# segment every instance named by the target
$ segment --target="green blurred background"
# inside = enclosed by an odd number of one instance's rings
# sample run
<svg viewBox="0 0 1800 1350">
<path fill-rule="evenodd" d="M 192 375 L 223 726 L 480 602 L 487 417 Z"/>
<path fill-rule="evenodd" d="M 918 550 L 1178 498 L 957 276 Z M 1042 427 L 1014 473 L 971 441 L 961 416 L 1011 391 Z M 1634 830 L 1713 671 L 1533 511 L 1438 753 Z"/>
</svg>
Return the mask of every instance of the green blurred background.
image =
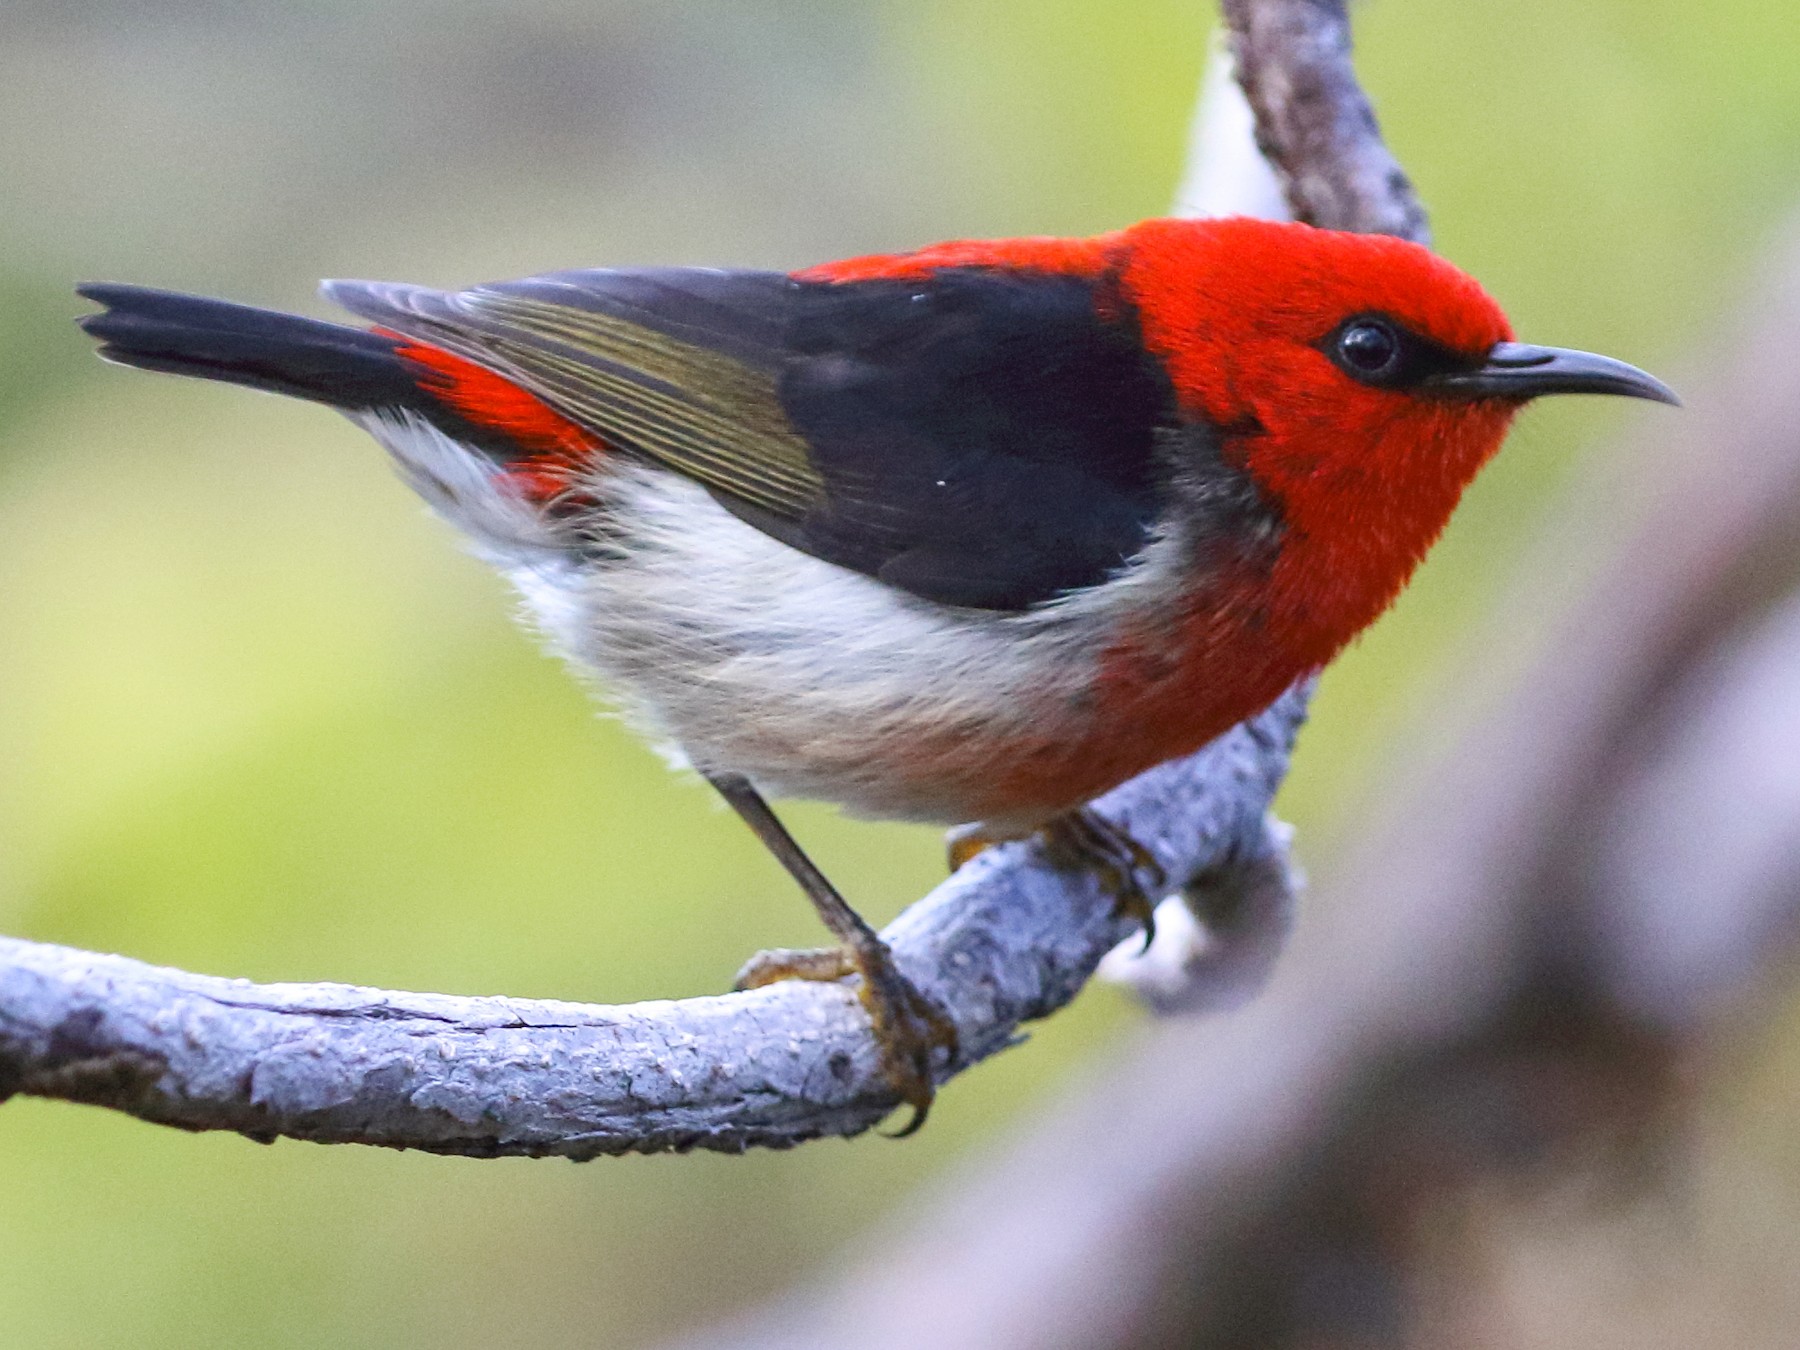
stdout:
<svg viewBox="0 0 1800 1350">
<path fill-rule="evenodd" d="M 756 947 L 818 940 L 807 906 L 742 828 L 593 709 L 509 621 L 505 589 L 421 511 L 362 434 L 313 407 L 101 367 L 71 324 L 78 279 L 130 279 L 323 313 L 312 292 L 322 274 L 453 284 L 585 264 L 671 261 L 784 267 L 955 235 L 1098 232 L 1165 209 L 1177 177 L 1212 10 L 1167 0 L 537 0 L 533 3 L 13 0 L 0 9 L 0 930 L 224 974 L 613 1001 L 718 990 Z M 810 1272 L 933 1175 L 1003 1133 L 1138 1018 L 1125 997 L 1099 986 L 1016 1050 L 953 1085 L 919 1139 L 820 1143 L 782 1156 L 478 1162 L 166 1132 L 91 1110 L 19 1099 L 0 1110 L 0 1342 L 8 1347 L 631 1346 L 723 1314 Z M 1763 0 L 1524 0 L 1504 5 L 1372 0 L 1360 11 L 1361 64 L 1393 143 L 1432 206 L 1440 249 L 1487 281 L 1529 338 L 1596 348 L 1661 369 L 1712 330 L 1750 283 L 1758 251 L 1800 196 L 1800 7 Z M 1534 532 L 1583 445 L 1635 413 L 1597 400 L 1533 411 L 1400 608 L 1330 674 L 1283 802 L 1327 898 L 1332 844 L 1353 826 L 1396 748 L 1431 738 L 1416 713 Z M 852 897 L 883 920 L 940 877 L 937 837 L 796 808 L 799 832 Z"/>
</svg>

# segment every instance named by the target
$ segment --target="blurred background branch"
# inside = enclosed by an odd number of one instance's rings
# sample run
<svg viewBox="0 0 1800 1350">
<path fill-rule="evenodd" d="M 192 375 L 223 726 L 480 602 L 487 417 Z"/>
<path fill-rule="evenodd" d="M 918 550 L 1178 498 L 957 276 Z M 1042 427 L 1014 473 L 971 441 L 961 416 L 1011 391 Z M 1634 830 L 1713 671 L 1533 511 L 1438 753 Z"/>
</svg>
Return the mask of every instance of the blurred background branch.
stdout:
<svg viewBox="0 0 1800 1350">
<path fill-rule="evenodd" d="M 1680 1215 L 1698 1178 L 1696 1085 L 1724 1039 L 1763 1020 L 1794 963 L 1800 913 L 1800 388 L 1800 219 L 1765 265 L 1751 317 L 1681 384 L 1691 408 L 1598 455 L 1479 647 L 1501 651 L 1569 576 L 1593 570 L 1503 701 L 1379 805 L 1262 998 L 1225 1024 L 1178 1019 L 1146 1030 L 1018 1137 L 963 1166 L 898 1229 L 867 1244 L 845 1273 L 694 1346 L 915 1345 L 1023 1350 L 1541 1345 L 1774 1346 L 1791 1340 L 1797 1299 L 1774 1288 L 1793 1253 L 1791 1234 L 1758 1260 L 1694 1252 Z M 1629 521 L 1624 543 L 1596 569 L 1587 560 L 1595 518 Z M 1457 697 L 1491 678 L 1468 670 Z"/>
</svg>

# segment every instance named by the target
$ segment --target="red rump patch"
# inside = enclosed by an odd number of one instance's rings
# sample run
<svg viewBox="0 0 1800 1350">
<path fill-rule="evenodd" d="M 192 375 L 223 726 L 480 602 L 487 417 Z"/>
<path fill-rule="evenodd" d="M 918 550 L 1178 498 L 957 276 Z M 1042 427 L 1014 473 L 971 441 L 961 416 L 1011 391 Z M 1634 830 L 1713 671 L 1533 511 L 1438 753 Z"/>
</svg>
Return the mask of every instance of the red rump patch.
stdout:
<svg viewBox="0 0 1800 1350">
<path fill-rule="evenodd" d="M 504 467 L 506 473 L 527 497 L 543 502 L 566 492 L 573 476 L 587 466 L 605 448 L 602 441 L 528 391 L 495 372 L 443 349 L 379 327 L 376 331 L 397 341 L 396 353 L 421 370 L 419 385 L 469 423 L 501 433 L 517 444 L 522 454 Z"/>
</svg>

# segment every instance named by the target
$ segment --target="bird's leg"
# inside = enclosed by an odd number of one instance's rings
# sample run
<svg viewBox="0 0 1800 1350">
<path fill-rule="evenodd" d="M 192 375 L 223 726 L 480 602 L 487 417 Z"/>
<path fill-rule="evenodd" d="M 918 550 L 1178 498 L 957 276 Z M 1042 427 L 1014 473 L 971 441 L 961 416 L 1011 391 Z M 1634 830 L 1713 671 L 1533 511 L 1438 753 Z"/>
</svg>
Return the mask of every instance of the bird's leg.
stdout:
<svg viewBox="0 0 1800 1350">
<path fill-rule="evenodd" d="M 706 774 L 707 778 L 801 886 L 840 946 L 813 950 L 778 949 L 757 954 L 740 970 L 734 987 L 747 990 L 784 979 L 835 981 L 854 974 L 862 977 L 857 995 L 868 1013 L 881 1054 L 883 1072 L 902 1100 L 913 1108 L 913 1118 L 896 1138 L 915 1132 L 925 1121 L 935 1093 L 931 1064 L 936 1050 L 946 1050 L 953 1060 L 957 1052 L 957 1031 L 949 1016 L 899 971 L 886 944 L 841 896 L 800 847 L 747 778 L 738 774 Z"/>
<path fill-rule="evenodd" d="M 1052 864 L 1062 870 L 1083 870 L 1095 874 L 1114 901 L 1116 913 L 1142 923 L 1146 950 L 1155 937 L 1155 903 L 1168 879 L 1160 863 L 1125 830 L 1086 806 L 1054 818 L 1039 831 L 1039 838 Z"/>
</svg>

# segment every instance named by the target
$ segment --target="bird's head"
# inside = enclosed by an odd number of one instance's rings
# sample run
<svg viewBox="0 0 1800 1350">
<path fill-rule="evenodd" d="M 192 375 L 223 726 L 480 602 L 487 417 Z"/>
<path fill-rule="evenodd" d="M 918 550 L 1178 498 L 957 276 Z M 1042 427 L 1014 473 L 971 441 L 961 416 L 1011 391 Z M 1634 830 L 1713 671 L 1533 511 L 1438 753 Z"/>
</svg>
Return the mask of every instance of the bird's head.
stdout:
<svg viewBox="0 0 1800 1350">
<path fill-rule="evenodd" d="M 1587 353 L 1517 343 L 1503 311 L 1474 279 L 1422 247 L 1402 240 L 1247 219 L 1152 221 L 1130 230 L 1123 284 L 1136 309 L 1146 343 L 1166 368 L 1184 412 L 1220 429 L 1228 457 L 1247 469 L 1299 530 L 1331 530 L 1350 520 L 1388 537 L 1416 561 L 1441 530 L 1463 489 L 1498 448 L 1515 413 L 1530 399 L 1549 393 L 1610 393 L 1677 403 L 1669 388 L 1632 365 Z"/>
</svg>

